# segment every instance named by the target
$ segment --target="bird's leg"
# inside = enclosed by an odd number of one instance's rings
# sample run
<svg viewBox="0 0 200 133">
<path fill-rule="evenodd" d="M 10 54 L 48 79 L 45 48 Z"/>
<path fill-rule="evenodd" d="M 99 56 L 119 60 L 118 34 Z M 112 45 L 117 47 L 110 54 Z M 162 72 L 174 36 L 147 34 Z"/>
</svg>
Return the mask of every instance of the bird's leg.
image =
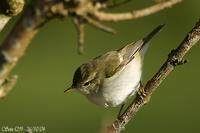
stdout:
<svg viewBox="0 0 200 133">
<path fill-rule="evenodd" d="M 140 99 L 141 98 L 145 103 L 145 104 L 149 102 L 150 98 L 148 97 L 147 96 L 146 91 L 145 93 L 144 87 L 141 82 L 140 80 L 140 84 L 139 82 L 138 87 L 139 85 L 138 89 L 136 99 L 138 95 Z M 135 98 L 134 98 L 130 105 L 126 108 L 124 112 L 122 113 L 122 111 L 125 105 L 125 103 L 122 104 L 119 111 L 117 119 L 118 118 L 119 119 L 121 115 L 125 112 L 126 112 L 128 108 L 130 108 L 135 101 Z"/>
<path fill-rule="evenodd" d="M 126 103 L 123 103 L 120 108 L 117 118 L 119 118 L 123 109 L 123 108 L 125 104 Z"/>
<path fill-rule="evenodd" d="M 143 98 L 147 95 L 146 94 L 144 90 L 144 88 L 140 80 L 140 83 L 138 85 L 138 92 L 137 92 L 139 97 L 143 99 L 145 99 Z M 122 111 L 125 105 L 125 103 L 123 103 L 120 108 L 118 115 L 118 119 L 121 115 L 122 113 L 123 115 Z M 132 94 L 129 95 L 132 96 L 135 94 L 135 90 Z M 134 97 L 132 104 L 133 103 L 135 99 Z M 129 107 L 131 104 L 128 106 Z M 127 109 L 127 108 L 126 107 L 126 109 Z"/>
</svg>

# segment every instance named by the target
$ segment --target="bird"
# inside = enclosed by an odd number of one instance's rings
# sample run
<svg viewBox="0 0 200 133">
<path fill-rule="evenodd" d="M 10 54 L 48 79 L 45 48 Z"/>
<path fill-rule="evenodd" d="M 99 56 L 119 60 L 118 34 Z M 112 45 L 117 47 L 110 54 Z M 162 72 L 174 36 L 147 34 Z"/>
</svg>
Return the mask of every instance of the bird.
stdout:
<svg viewBox="0 0 200 133">
<path fill-rule="evenodd" d="M 146 36 L 142 39 L 131 43 L 119 49 L 110 51 L 91 60 L 83 64 L 77 68 L 74 74 L 72 86 L 68 88 L 63 92 L 73 91 L 72 90 L 79 92 L 85 96 L 92 102 L 100 106 L 106 107 L 116 107 L 120 105 L 124 105 L 128 99 L 128 98 L 133 96 L 137 92 L 141 85 L 141 80 L 143 68 L 143 63 L 145 54 L 147 50 L 151 40 L 165 25 L 160 25 L 155 28 Z"/>
</svg>

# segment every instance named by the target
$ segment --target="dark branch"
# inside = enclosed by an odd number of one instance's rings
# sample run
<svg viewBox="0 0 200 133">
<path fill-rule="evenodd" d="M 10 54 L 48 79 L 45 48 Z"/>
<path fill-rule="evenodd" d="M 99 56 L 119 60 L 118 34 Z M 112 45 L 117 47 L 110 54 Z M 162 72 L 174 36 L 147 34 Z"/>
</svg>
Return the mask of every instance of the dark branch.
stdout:
<svg viewBox="0 0 200 133">
<path fill-rule="evenodd" d="M 115 21 L 113 22 L 120 21 L 131 20 L 141 18 L 155 13 L 167 8 L 169 8 L 176 4 L 181 2 L 183 0 L 166 0 L 162 1 L 158 3 L 156 3 L 156 4 L 146 8 L 137 10 L 134 10 L 130 12 L 120 13 L 107 13 L 98 11 L 94 12 L 91 13 L 91 17 L 92 16 L 100 21 Z"/>
</svg>

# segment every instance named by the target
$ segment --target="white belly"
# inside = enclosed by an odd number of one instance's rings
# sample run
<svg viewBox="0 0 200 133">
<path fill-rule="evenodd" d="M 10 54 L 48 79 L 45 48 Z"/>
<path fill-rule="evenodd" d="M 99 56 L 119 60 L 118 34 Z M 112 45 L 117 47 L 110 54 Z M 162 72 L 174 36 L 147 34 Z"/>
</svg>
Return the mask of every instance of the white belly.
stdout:
<svg viewBox="0 0 200 133">
<path fill-rule="evenodd" d="M 105 107 L 109 106 L 114 107 L 119 105 L 126 101 L 127 98 L 131 95 L 135 93 L 139 86 L 138 87 L 141 78 L 142 66 L 141 59 L 138 59 L 141 57 L 136 57 L 138 58 L 133 59 L 122 71 L 110 78 L 107 78 L 104 82 L 103 86 L 99 90 L 101 91 L 95 96 L 89 96 L 88 98 L 95 103 L 99 105 L 105 106 Z"/>
</svg>

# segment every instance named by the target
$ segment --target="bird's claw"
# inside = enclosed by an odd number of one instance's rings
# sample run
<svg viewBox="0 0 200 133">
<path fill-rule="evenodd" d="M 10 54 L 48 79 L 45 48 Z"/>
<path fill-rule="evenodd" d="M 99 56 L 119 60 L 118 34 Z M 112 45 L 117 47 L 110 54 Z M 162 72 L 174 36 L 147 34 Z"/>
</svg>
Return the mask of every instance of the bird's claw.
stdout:
<svg viewBox="0 0 200 133">
<path fill-rule="evenodd" d="M 142 86 L 139 87 L 138 94 L 142 99 L 145 97 L 146 97 L 146 93 L 144 89 L 144 86 L 140 85 Z"/>
<path fill-rule="evenodd" d="M 138 91 L 138 95 L 145 103 L 146 105 L 150 100 L 150 98 L 148 97 L 143 85 L 140 83 L 140 86 Z"/>
</svg>

